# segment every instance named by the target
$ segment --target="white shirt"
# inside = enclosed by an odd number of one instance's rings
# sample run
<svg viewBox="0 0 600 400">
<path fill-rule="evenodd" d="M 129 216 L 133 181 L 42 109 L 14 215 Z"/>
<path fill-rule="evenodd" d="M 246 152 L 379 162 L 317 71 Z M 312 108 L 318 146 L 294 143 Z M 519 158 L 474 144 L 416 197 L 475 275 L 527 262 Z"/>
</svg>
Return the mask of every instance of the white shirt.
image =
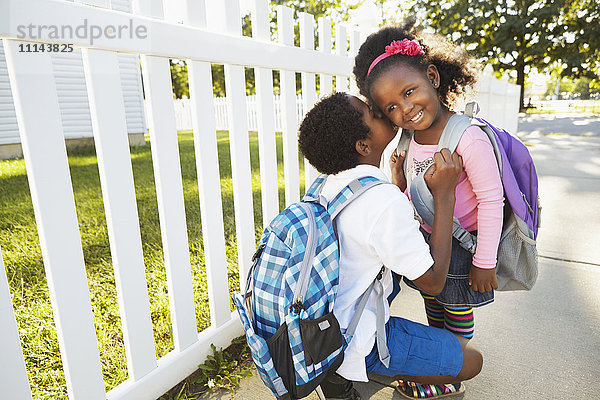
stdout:
<svg viewBox="0 0 600 400">
<path fill-rule="evenodd" d="M 333 309 L 342 329 L 347 329 L 359 299 L 378 274 L 383 264 L 388 268 L 382 280 L 385 299 L 391 294 L 393 282 L 390 270 L 413 280 L 424 274 L 434 264 L 428 246 L 419 230 L 419 223 L 414 219 L 413 210 L 406 196 L 397 186 L 390 184 L 381 184 L 368 190 L 348 205 L 336 218 L 340 249 L 338 294 Z M 362 314 L 353 338 L 345 352 L 343 362 L 337 372 L 347 379 L 368 382 L 364 358 L 371 352 L 375 342 L 376 332 L 376 295 L 373 291 Z M 371 176 L 390 182 L 379 168 L 369 165 L 359 165 L 353 168 L 328 177 L 321 194 L 329 201 L 342 189 L 355 178 Z M 390 316 L 389 306 L 385 304 L 385 322 Z"/>
</svg>

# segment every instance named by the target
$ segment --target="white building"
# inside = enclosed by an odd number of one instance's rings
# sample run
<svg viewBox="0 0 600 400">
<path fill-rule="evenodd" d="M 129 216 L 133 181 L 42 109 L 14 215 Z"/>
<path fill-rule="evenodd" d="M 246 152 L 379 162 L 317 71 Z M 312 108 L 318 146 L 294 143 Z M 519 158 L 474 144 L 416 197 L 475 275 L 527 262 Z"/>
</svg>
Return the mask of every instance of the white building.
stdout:
<svg viewBox="0 0 600 400">
<path fill-rule="evenodd" d="M 68 144 L 91 143 L 93 135 L 82 57 L 80 49 L 76 49 L 71 53 L 52 53 L 52 60 L 56 81 L 64 133 Z M 146 125 L 144 113 L 143 94 L 139 61 L 139 56 L 120 53 L 119 60 L 121 78 L 126 110 L 127 127 L 131 144 L 143 144 L 146 131 Z M 3 44 L 0 40 L 0 159 L 14 158 L 22 156 L 18 126 L 8 75 Z M 118 11 L 131 12 L 131 0 L 111 0 L 111 8 Z"/>
</svg>

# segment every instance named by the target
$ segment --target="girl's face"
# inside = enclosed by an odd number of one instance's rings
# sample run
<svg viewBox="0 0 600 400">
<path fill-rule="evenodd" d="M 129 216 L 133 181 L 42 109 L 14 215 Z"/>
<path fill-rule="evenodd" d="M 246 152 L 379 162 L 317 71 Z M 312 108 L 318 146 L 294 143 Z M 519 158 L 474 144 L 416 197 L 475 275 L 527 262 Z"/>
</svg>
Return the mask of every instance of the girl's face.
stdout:
<svg viewBox="0 0 600 400">
<path fill-rule="evenodd" d="M 440 80 L 439 74 L 436 67 L 432 65 L 428 67 L 425 73 L 407 65 L 398 64 L 391 67 L 376 79 L 370 90 L 372 98 L 385 115 L 396 125 L 404 129 L 421 131 L 436 127 L 441 117 L 443 108 L 438 96 L 437 90 Z"/>
</svg>

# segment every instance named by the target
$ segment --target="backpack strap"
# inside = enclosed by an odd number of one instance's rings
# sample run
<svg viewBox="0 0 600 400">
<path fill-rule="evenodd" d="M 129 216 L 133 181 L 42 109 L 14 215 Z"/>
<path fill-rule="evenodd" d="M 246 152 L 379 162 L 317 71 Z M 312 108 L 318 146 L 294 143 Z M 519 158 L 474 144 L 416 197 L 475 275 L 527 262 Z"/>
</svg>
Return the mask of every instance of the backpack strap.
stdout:
<svg viewBox="0 0 600 400">
<path fill-rule="evenodd" d="M 479 104 L 475 101 L 471 101 L 465 105 L 465 109 L 464 114 L 471 118 L 474 118 L 476 114 L 478 114 L 480 110 L 480 108 Z"/>
<path fill-rule="evenodd" d="M 438 152 L 443 148 L 448 148 L 451 152 L 455 152 L 459 142 L 466 129 L 473 125 L 480 126 L 483 124 L 471 116 L 475 113 L 479 111 L 479 105 L 475 102 L 467 103 L 465 114 L 453 114 L 446 125 L 438 143 Z M 475 253 L 476 245 L 476 237 L 461 226 L 459 220 L 453 216 L 453 237 L 457 239 L 463 248 L 473 254 Z"/>
<path fill-rule="evenodd" d="M 396 150 L 397 155 L 400 155 L 402 151 L 408 151 L 412 137 L 415 131 L 402 129 L 399 141 Z M 406 176 L 407 172 L 407 164 L 406 159 L 403 164 L 403 168 L 405 176 Z"/>
<path fill-rule="evenodd" d="M 462 114 L 453 114 L 448 121 L 440 137 L 437 149 L 439 151 L 443 148 L 448 148 L 451 152 L 455 152 L 459 142 L 466 129 L 473 125 L 482 126 L 481 122 L 466 115 Z M 433 227 L 434 204 L 433 197 L 424 179 L 425 170 L 420 173 L 412 182 L 410 190 L 412 202 L 420 217 L 429 225 Z M 476 248 L 476 237 L 462 227 L 456 217 L 453 217 L 453 237 L 457 239 L 462 247 L 473 254 Z"/>
<path fill-rule="evenodd" d="M 349 204 L 369 189 L 375 186 L 386 183 L 386 182 L 372 176 L 368 176 L 364 177 L 358 178 L 352 181 L 341 190 L 332 200 L 328 202 L 327 208 L 332 220 Z"/>
<path fill-rule="evenodd" d="M 369 297 L 374 289 L 377 295 L 376 304 L 376 333 L 379 357 L 383 364 L 387 367 L 389 366 L 390 356 L 386 341 L 385 316 L 385 308 L 384 304 L 386 300 L 384 296 L 383 286 L 381 280 L 386 270 L 385 266 L 382 266 L 380 272 L 367 289 L 361 296 L 356 310 L 346 331 L 347 336 L 352 337 L 364 310 Z M 372 187 L 382 184 L 386 182 L 371 176 L 358 178 L 353 180 L 332 199 L 328 205 L 328 211 L 332 219 L 334 229 L 337 237 L 337 232 L 335 219 L 346 206 Z"/>
<path fill-rule="evenodd" d="M 459 142 L 465 130 L 472 125 L 478 123 L 468 116 L 461 114 L 453 114 L 448 121 L 439 139 L 438 143 L 437 152 L 444 148 L 448 148 L 451 153 L 455 152 Z"/>
<path fill-rule="evenodd" d="M 327 204 L 323 204 L 323 200 L 321 198 L 320 194 L 325 184 L 328 174 L 319 174 L 306 192 L 302 200 L 304 202 L 316 202 L 321 203 L 325 208 Z"/>
<path fill-rule="evenodd" d="M 374 289 L 377 295 L 376 304 L 376 338 L 379 358 L 386 367 L 389 367 L 390 357 L 389 351 L 387 345 L 387 341 L 385 325 L 385 304 L 386 300 L 384 294 L 383 285 L 381 281 L 386 270 L 386 266 L 382 266 L 380 272 L 360 298 L 354 314 L 345 332 L 346 336 L 352 338 L 356 329 L 361 316 L 366 306 L 368 299 L 373 291 Z"/>
</svg>

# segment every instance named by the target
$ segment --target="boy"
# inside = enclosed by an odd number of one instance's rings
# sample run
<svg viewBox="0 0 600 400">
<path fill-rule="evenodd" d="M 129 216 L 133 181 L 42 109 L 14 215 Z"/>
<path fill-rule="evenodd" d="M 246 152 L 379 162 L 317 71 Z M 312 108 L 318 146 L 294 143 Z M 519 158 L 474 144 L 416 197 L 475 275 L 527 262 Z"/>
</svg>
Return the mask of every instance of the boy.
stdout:
<svg viewBox="0 0 600 400">
<path fill-rule="evenodd" d="M 398 283 L 391 272 L 406 276 L 425 292 L 435 295 L 443 289 L 448 271 L 451 247 L 452 216 L 455 202 L 454 191 L 462 169 L 462 159 L 444 149 L 434 155 L 435 166 L 430 168 L 426 181 L 434 197 L 435 205 L 435 217 L 430 247 L 425 243 L 409 201 L 399 188 L 403 175 L 401 171 L 403 158 L 395 154 L 391 157 L 392 183 L 373 187 L 346 207 L 336 219 L 340 246 L 339 285 L 334 311 L 343 331 L 347 328 L 360 297 L 385 265 L 387 269 L 381 280 L 384 298 L 397 293 Z M 437 384 L 467 380 L 477 375 L 482 367 L 482 355 L 472 343 L 447 331 L 430 327 L 397 317 L 390 317 L 389 304 L 385 303 L 384 308 L 386 333 L 377 340 L 376 323 L 377 297 L 374 292 L 369 299 L 353 337 L 344 354 L 344 360 L 336 374 L 321 385 L 327 398 L 360 399 L 359 395 L 352 387 L 351 381 L 367 381 L 367 372 L 390 376 L 403 381 Z M 371 176 L 388 181 L 379 167 L 384 150 L 397 133 L 389 121 L 377 115 L 360 99 L 343 93 L 336 93 L 321 100 L 308 112 L 299 129 L 299 146 L 305 157 L 319 172 L 329 174 L 321 193 L 328 201 L 356 177 Z M 465 388 L 446 385 L 451 393 L 444 393 L 444 397 L 461 394 Z M 383 336 L 387 340 L 388 358 L 385 349 L 378 349 L 377 342 Z M 404 387 L 398 391 L 405 396 L 411 389 Z M 433 394 L 427 398 L 440 397 Z"/>
</svg>

